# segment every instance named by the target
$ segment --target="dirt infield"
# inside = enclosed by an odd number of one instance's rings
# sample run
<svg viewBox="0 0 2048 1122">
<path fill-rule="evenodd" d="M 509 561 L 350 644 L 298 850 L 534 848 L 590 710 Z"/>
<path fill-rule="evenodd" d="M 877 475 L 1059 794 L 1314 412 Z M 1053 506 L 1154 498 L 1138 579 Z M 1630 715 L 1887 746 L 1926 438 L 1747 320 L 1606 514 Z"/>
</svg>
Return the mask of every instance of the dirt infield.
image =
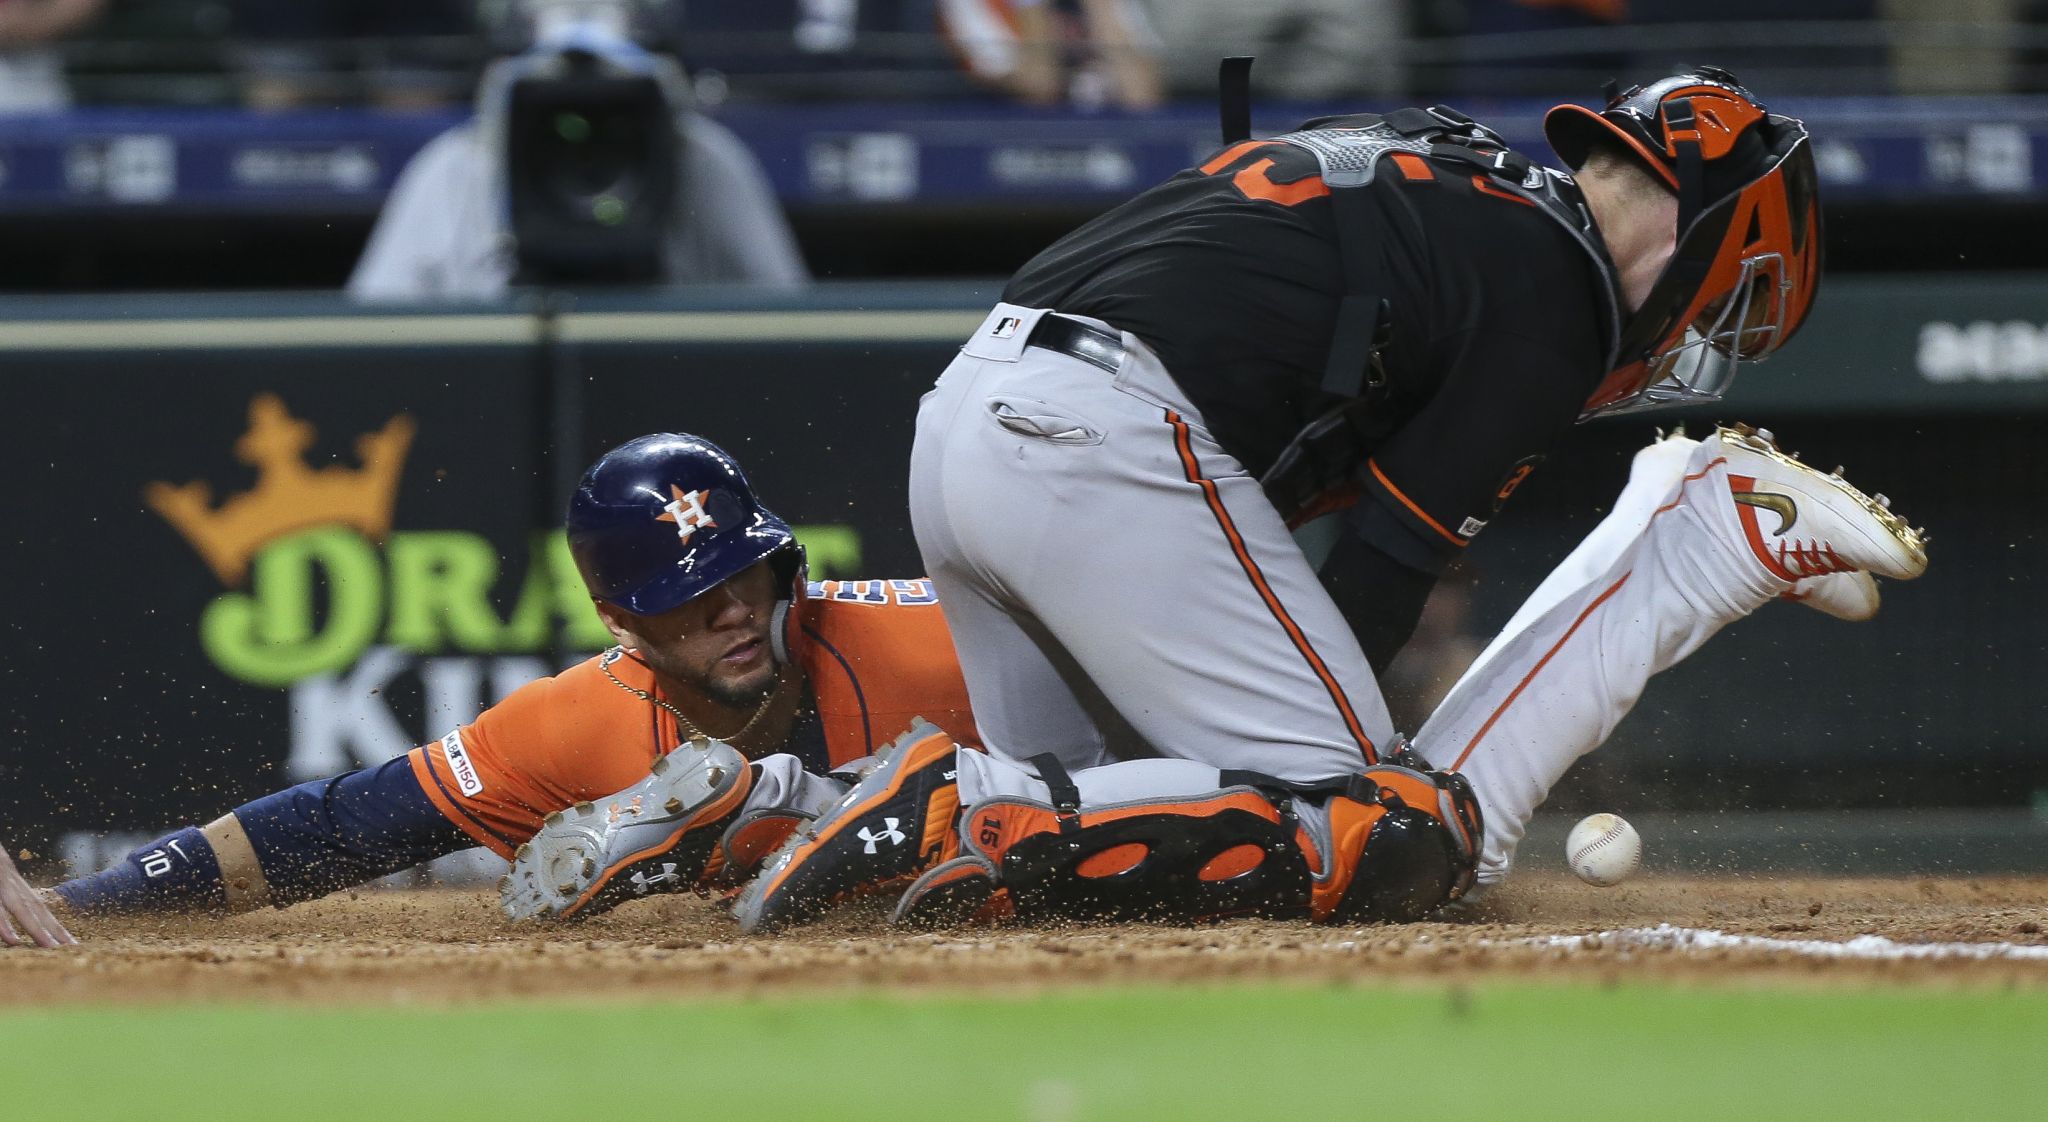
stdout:
<svg viewBox="0 0 2048 1122">
<path fill-rule="evenodd" d="M 0 951 L 0 1006 L 184 1000 L 427 1003 L 520 997 L 665 997 L 856 989 L 1001 988 L 1219 980 L 1289 980 L 1346 984 L 1398 978 L 1435 982 L 1467 976 L 1649 980 L 2048 986 L 2048 878 L 1819 879 L 1815 878 L 1644 878 L 1608 891 L 1541 874 L 1521 879 L 1466 922 L 1344 929 L 1245 921 L 1204 928 L 1007 929 L 910 936 L 878 929 L 870 917 L 848 916 L 783 937 L 743 938 L 715 903 L 686 896 L 647 901 L 572 927 L 515 927 L 499 918 L 493 896 L 478 892 L 365 892 L 280 911 L 219 920 L 195 918 L 101 920 L 76 924 L 85 946 L 64 952 Z M 1751 937 L 1747 942 L 1697 934 L 1606 935 L 1561 945 L 1553 938 L 1660 926 Z M 1975 945 L 1919 958 L 1881 941 Z"/>
</svg>

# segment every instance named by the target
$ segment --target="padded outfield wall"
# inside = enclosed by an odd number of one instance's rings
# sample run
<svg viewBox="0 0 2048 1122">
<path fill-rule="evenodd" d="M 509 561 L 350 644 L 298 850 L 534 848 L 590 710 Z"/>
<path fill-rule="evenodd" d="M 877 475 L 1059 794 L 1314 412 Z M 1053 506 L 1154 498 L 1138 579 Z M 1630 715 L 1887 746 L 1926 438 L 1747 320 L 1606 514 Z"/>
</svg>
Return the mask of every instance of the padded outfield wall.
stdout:
<svg viewBox="0 0 2048 1122">
<path fill-rule="evenodd" d="M 383 759 L 443 733 L 525 680 L 605 644 L 554 531 L 567 486 L 596 451 L 641 432 L 677 427 L 708 435 L 739 455 L 770 505 L 801 528 L 816 577 L 906 577 L 920 572 L 903 505 L 914 403 L 994 295 L 991 286 L 826 286 L 805 298 L 760 303 L 701 293 L 548 300 L 478 310 L 365 312 L 324 297 L 14 299 L 0 303 L 0 395 L 11 528 L 0 571 L 11 605 L 0 650 L 0 724 L 15 746 L 0 758 L 0 839 L 86 864 L 123 839 L 210 816 L 279 786 Z M 2038 742 L 2048 670 L 2048 585 L 2040 575 L 2048 460 L 2037 448 L 2048 408 L 2048 275 L 1834 281 L 1806 334 L 1770 365 L 1746 372 L 1719 417 L 1765 423 L 1823 469 L 1839 462 L 1933 534 L 1931 575 L 1889 594 L 1878 621 L 1853 627 L 1777 605 L 1732 629 L 1652 687 L 1614 742 L 1565 782 L 1558 804 L 1633 808 L 2025 806 L 2048 782 Z M 1593 523 L 1657 419 L 1597 422 L 1549 460 L 1470 553 L 1477 584 L 1467 626 L 1485 633 Z"/>
</svg>

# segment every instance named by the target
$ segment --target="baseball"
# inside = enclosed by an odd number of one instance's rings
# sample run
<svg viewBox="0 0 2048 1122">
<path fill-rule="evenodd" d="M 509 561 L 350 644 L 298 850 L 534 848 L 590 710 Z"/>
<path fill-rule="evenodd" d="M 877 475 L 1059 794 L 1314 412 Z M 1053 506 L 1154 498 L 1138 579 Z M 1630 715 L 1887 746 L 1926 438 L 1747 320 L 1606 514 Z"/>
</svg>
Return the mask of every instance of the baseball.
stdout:
<svg viewBox="0 0 2048 1122">
<path fill-rule="evenodd" d="M 1643 845 L 1637 832 L 1625 819 L 1610 813 L 1590 815 L 1575 825 L 1569 834 L 1566 847 L 1567 862 L 1574 874 L 1587 883 L 1604 887 L 1617 885 L 1632 875 L 1640 865 Z"/>
</svg>

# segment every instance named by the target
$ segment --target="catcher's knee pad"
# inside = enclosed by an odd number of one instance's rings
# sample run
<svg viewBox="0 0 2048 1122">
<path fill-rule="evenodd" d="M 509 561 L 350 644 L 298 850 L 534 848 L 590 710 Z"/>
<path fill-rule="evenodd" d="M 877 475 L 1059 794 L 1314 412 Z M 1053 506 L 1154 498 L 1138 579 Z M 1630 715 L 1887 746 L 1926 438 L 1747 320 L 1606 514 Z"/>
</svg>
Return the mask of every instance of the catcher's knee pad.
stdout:
<svg viewBox="0 0 2048 1122">
<path fill-rule="evenodd" d="M 988 918 L 1195 922 L 1245 915 L 1307 917 L 1311 881 L 1309 864 L 1296 839 L 1296 827 L 1281 808 L 1254 787 L 1231 787 L 1200 797 L 1116 804 L 1086 810 L 1017 798 L 994 799 L 972 806 L 961 820 L 963 855 L 927 872 L 905 894 L 893 915 L 897 923 L 925 926 Z"/>
<path fill-rule="evenodd" d="M 1322 829 L 1305 824 L 1302 833 L 1315 878 L 1309 914 L 1317 923 L 1412 922 L 1462 894 L 1471 885 L 1483 832 L 1479 804 L 1462 775 L 1385 764 L 1367 769 L 1325 802 Z"/>
</svg>

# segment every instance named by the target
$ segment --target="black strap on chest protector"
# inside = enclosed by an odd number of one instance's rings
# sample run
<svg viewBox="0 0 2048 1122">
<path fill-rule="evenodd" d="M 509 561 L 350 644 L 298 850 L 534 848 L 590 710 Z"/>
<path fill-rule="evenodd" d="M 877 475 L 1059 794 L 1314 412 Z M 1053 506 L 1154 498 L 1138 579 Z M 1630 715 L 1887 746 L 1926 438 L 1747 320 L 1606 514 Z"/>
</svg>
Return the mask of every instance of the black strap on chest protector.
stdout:
<svg viewBox="0 0 2048 1122">
<path fill-rule="evenodd" d="M 1350 205 L 1338 206 L 1339 249 L 1347 283 L 1321 385 L 1324 392 L 1343 398 L 1356 398 L 1363 393 L 1374 354 L 1383 341 L 1385 302 L 1375 294 L 1358 220 L 1347 220 L 1343 212 L 1351 209 Z M 1254 56 L 1229 56 L 1220 60 L 1218 72 L 1218 112 L 1223 144 L 1232 145 L 1251 138 L 1250 77 Z M 1447 123 L 1422 110 L 1399 110 L 1387 120 L 1404 119 L 1393 127 L 1407 135 L 1410 128 L 1442 131 Z M 1344 192 L 1333 192 L 1333 201 L 1349 198 Z"/>
<path fill-rule="evenodd" d="M 1219 115 L 1223 144 L 1227 146 L 1251 138 L 1250 106 L 1250 73 L 1254 60 L 1254 56 L 1230 56 L 1220 60 L 1218 78 Z"/>
</svg>

